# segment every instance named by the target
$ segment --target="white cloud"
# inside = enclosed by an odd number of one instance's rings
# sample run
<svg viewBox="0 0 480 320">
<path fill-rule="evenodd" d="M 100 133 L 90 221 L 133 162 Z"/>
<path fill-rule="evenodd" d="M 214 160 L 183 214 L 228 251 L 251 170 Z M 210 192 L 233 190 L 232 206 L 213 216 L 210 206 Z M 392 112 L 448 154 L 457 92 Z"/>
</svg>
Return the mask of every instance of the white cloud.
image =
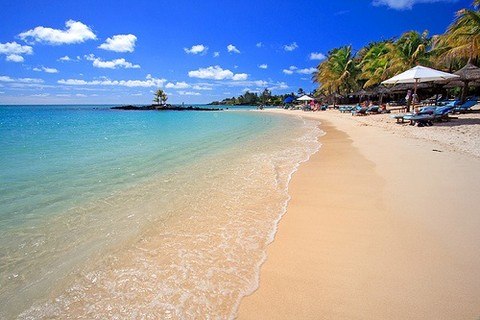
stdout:
<svg viewBox="0 0 480 320">
<path fill-rule="evenodd" d="M 24 62 L 24 58 L 22 56 L 15 54 L 11 54 L 6 56 L 6 61 L 15 62 Z"/>
<path fill-rule="evenodd" d="M 171 89 L 169 88 L 178 89 L 183 89 L 190 88 L 190 85 L 185 82 L 178 82 L 174 83 L 170 82 L 166 84 L 165 88 Z"/>
<path fill-rule="evenodd" d="M 106 78 L 99 80 L 86 81 L 81 79 L 62 79 L 57 81 L 57 83 L 65 85 L 82 85 L 105 86 L 113 86 L 136 87 L 162 87 L 166 81 L 166 79 L 161 79 L 152 77 L 151 75 L 147 75 L 145 80 L 111 80 Z"/>
<path fill-rule="evenodd" d="M 55 45 L 81 43 L 90 40 L 95 40 L 96 36 L 90 28 L 81 22 L 72 20 L 69 20 L 65 22 L 66 29 L 64 30 L 55 29 L 47 27 L 39 26 L 19 34 L 20 38 L 28 43 L 30 42 L 34 43 L 37 42 Z"/>
<path fill-rule="evenodd" d="M 322 60 L 326 58 L 326 57 L 323 53 L 317 52 L 314 52 L 310 53 L 310 60 Z"/>
<path fill-rule="evenodd" d="M 238 73 L 240 74 L 235 74 L 232 78 L 232 80 L 237 81 L 246 80 L 248 77 L 249 76 L 245 73 Z"/>
<path fill-rule="evenodd" d="M 231 71 L 227 69 L 223 69 L 219 65 L 215 66 L 211 66 L 206 68 L 200 68 L 197 70 L 189 71 L 188 73 L 189 77 L 194 78 L 207 79 L 218 80 L 231 79 L 236 81 L 241 80 L 246 80 L 248 77 L 248 75 L 244 73 L 235 74 Z"/>
<path fill-rule="evenodd" d="M 296 70 L 296 73 L 303 74 L 311 74 L 317 71 L 317 69 L 313 67 L 309 68 L 300 69 Z"/>
<path fill-rule="evenodd" d="M 87 97 L 87 95 L 79 93 L 75 94 L 76 97 Z"/>
<path fill-rule="evenodd" d="M 203 45 L 204 44 L 197 44 L 199 45 L 194 45 L 190 48 L 184 48 L 184 51 L 188 54 L 204 54 L 208 51 L 208 47 Z"/>
<path fill-rule="evenodd" d="M 98 48 L 111 51 L 120 52 L 133 52 L 135 47 L 135 43 L 137 39 L 136 35 L 130 34 L 121 34 L 119 35 L 115 35 L 111 38 L 107 38 L 105 42 L 101 44 Z"/>
<path fill-rule="evenodd" d="M 372 3 L 375 6 L 387 6 L 392 9 L 401 10 L 412 9 L 412 8 L 415 4 L 422 3 L 448 2 L 454 2 L 457 0 L 373 0 Z"/>
<path fill-rule="evenodd" d="M 61 57 L 57 60 L 64 62 L 73 60 L 70 58 L 70 57 L 66 55 L 66 56 Z"/>
<path fill-rule="evenodd" d="M 30 83 L 43 83 L 44 81 L 43 79 L 33 78 L 12 78 L 8 76 L 0 76 L 0 82 L 11 82 Z"/>
<path fill-rule="evenodd" d="M 312 74 L 312 73 L 317 71 L 317 69 L 313 67 L 309 68 L 298 69 L 296 66 L 292 65 L 287 69 L 283 69 L 282 71 L 284 74 L 291 75 L 294 73 L 303 74 Z"/>
<path fill-rule="evenodd" d="M 30 96 L 35 97 L 47 97 L 51 95 L 48 93 L 41 93 L 39 94 L 33 94 Z"/>
<path fill-rule="evenodd" d="M 0 54 L 32 54 L 33 50 L 31 46 L 23 45 L 19 44 L 16 42 L 8 42 L 6 43 L 0 43 Z"/>
<path fill-rule="evenodd" d="M 183 91 L 177 91 L 178 94 L 181 95 L 197 96 L 200 96 L 201 94 L 197 92 Z"/>
<path fill-rule="evenodd" d="M 298 48 L 298 46 L 296 42 L 294 42 L 288 45 L 284 45 L 283 47 L 285 51 L 293 51 Z"/>
<path fill-rule="evenodd" d="M 197 90 L 213 90 L 213 88 L 209 86 L 203 85 L 204 86 L 200 85 L 194 85 L 193 84 L 192 89 Z"/>
<path fill-rule="evenodd" d="M 100 68 L 107 68 L 112 69 L 123 68 L 127 69 L 136 68 L 140 68 L 140 65 L 134 64 L 125 60 L 124 58 L 121 58 L 108 61 L 105 61 L 100 58 L 96 57 L 92 54 L 85 56 L 85 59 L 94 62 L 91 64 L 95 67 Z"/>
<path fill-rule="evenodd" d="M 237 46 L 235 46 L 231 44 L 230 43 L 227 47 L 228 52 L 231 52 L 239 54 L 241 52 L 235 47 Z"/>
<path fill-rule="evenodd" d="M 70 94 L 56 94 L 57 97 L 69 97 L 72 95 Z"/>
<path fill-rule="evenodd" d="M 262 64 L 258 66 L 260 69 L 267 69 L 268 67 L 268 65 L 266 64 Z"/>
<path fill-rule="evenodd" d="M 5 43 L 0 43 L 0 54 L 5 54 L 6 56 L 6 61 L 17 62 L 23 62 L 24 60 L 23 56 L 20 55 L 25 54 L 33 54 L 33 50 L 31 46 L 23 45 L 21 45 L 16 42 L 9 42 Z"/>
<path fill-rule="evenodd" d="M 213 55 L 213 57 L 219 57 L 220 56 L 220 52 L 216 51 L 218 52 L 214 52 Z"/>
<path fill-rule="evenodd" d="M 258 47 L 259 48 L 264 46 L 262 42 L 258 42 L 257 44 L 256 42 L 256 47 Z"/>
<path fill-rule="evenodd" d="M 42 66 L 41 68 L 36 67 L 32 69 L 34 70 L 33 71 L 41 72 L 42 71 L 48 73 L 56 73 L 60 72 L 58 70 L 54 68 L 50 68 Z"/>
</svg>

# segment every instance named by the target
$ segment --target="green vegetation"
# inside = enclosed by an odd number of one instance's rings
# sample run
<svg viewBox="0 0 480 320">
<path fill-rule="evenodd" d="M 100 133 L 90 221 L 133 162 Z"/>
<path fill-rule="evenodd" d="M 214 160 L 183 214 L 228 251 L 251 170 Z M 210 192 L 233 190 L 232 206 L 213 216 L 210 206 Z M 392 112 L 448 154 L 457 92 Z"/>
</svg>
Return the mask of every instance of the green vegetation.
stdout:
<svg viewBox="0 0 480 320">
<path fill-rule="evenodd" d="M 313 76 L 312 80 L 318 84 L 317 95 L 330 95 L 335 93 L 345 95 L 361 89 L 371 88 L 379 84 L 383 81 L 397 74 L 417 65 L 423 65 L 450 72 L 456 71 L 465 65 L 469 59 L 474 63 L 478 65 L 480 54 L 480 0 L 474 0 L 472 9 L 463 9 L 457 12 L 456 18 L 443 35 L 430 37 L 427 30 L 422 33 L 415 31 L 407 31 L 398 38 L 379 42 L 373 42 L 354 53 L 351 46 L 344 46 L 331 50 L 324 61 L 317 66 L 317 71 Z"/>
<path fill-rule="evenodd" d="M 168 99 L 168 97 L 166 93 L 161 89 L 159 89 L 154 93 L 154 97 L 153 102 L 158 105 L 162 105 L 165 104 Z"/>
<path fill-rule="evenodd" d="M 270 105 L 275 106 L 282 105 L 285 98 L 290 96 L 295 97 L 294 93 L 278 95 L 272 95 L 272 92 L 266 88 L 260 95 L 258 93 L 246 91 L 244 94 L 237 97 L 227 98 L 220 101 L 215 101 L 210 104 L 214 105 Z M 300 95 L 306 94 L 301 87 L 297 93 Z"/>
</svg>

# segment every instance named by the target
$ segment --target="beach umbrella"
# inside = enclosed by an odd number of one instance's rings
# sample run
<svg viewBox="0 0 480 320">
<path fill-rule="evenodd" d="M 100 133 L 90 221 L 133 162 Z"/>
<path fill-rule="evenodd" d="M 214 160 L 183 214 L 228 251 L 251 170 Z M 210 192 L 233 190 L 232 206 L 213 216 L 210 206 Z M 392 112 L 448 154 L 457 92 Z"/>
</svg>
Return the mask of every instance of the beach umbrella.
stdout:
<svg viewBox="0 0 480 320">
<path fill-rule="evenodd" d="M 307 95 L 305 95 L 301 96 L 302 97 L 295 99 L 298 101 L 304 101 L 305 106 L 307 103 L 307 101 L 313 101 L 314 99 Z"/>
<path fill-rule="evenodd" d="M 470 83 L 480 79 L 480 68 L 471 63 L 471 60 L 469 59 L 466 65 L 462 68 L 454 73 L 454 75 L 456 75 L 460 77 L 456 80 L 460 80 L 462 83 L 463 81 L 463 86 L 461 100 L 462 104 L 465 100 L 468 89 Z"/>
<path fill-rule="evenodd" d="M 437 70 L 430 68 L 421 66 L 417 66 L 408 70 L 393 77 L 382 82 L 382 84 L 393 84 L 393 85 L 405 83 L 413 83 L 414 87 L 414 95 L 416 95 L 417 89 L 419 83 L 429 82 L 459 78 L 459 76 Z"/>
<path fill-rule="evenodd" d="M 299 101 L 311 101 L 315 99 L 313 98 L 311 98 L 311 97 L 307 95 L 304 95 L 299 98 L 296 99 Z"/>
<path fill-rule="evenodd" d="M 382 104 L 384 95 L 390 93 L 390 89 L 382 85 L 379 85 L 373 89 L 373 93 L 377 95 L 379 95 L 380 99 L 379 102 L 380 106 Z"/>
<path fill-rule="evenodd" d="M 285 103 L 292 103 L 294 100 L 295 99 L 291 96 L 286 97 L 283 101 Z"/>
<path fill-rule="evenodd" d="M 345 97 L 341 95 L 335 92 L 336 93 L 333 93 L 327 96 L 327 99 L 333 99 L 333 107 L 335 108 L 336 103 L 336 99 L 340 98 L 340 99 Z"/>
<path fill-rule="evenodd" d="M 368 93 L 368 92 L 363 89 L 360 90 L 355 92 L 350 95 L 354 96 L 358 96 L 359 98 L 359 103 L 361 102 L 361 98 L 369 94 Z"/>
</svg>

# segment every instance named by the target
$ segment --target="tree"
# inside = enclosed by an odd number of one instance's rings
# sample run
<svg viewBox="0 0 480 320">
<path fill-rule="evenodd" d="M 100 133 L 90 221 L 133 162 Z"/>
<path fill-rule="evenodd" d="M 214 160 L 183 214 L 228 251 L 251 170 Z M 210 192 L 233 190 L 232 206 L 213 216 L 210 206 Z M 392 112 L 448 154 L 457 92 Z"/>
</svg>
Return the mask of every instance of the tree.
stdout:
<svg viewBox="0 0 480 320">
<path fill-rule="evenodd" d="M 389 52 L 386 57 L 388 60 L 388 65 L 386 71 L 389 75 L 394 75 L 420 64 L 427 66 L 431 65 L 429 48 L 431 50 L 432 39 L 428 37 L 428 31 L 424 31 L 421 35 L 418 31 L 408 31 L 401 36 L 394 44 L 392 48 Z"/>
<path fill-rule="evenodd" d="M 478 60 L 480 53 L 480 12 L 478 8 L 480 5 L 480 0 L 475 0 L 473 4 L 476 10 L 464 9 L 457 11 L 457 17 L 453 23 L 449 26 L 446 33 L 440 37 L 439 46 L 447 49 L 439 56 L 442 58 L 447 60 L 452 57 Z"/>
<path fill-rule="evenodd" d="M 158 89 L 154 94 L 154 97 L 153 102 L 158 105 L 159 104 L 164 104 L 168 100 L 168 96 L 167 95 L 162 89 Z"/>
<path fill-rule="evenodd" d="M 358 69 L 355 63 L 351 45 L 337 48 L 329 52 L 327 57 L 317 68 L 318 71 L 314 74 L 314 81 L 319 83 L 320 92 L 326 92 L 327 94 L 340 93 L 349 93 L 358 87 L 357 80 Z"/>
<path fill-rule="evenodd" d="M 271 99 L 272 93 L 268 88 L 265 88 L 260 97 L 261 101 L 261 103 L 265 105 L 268 104 L 270 99 Z"/>
<path fill-rule="evenodd" d="M 297 92 L 298 95 L 301 96 L 305 95 L 305 91 L 301 88 L 299 88 Z"/>
<path fill-rule="evenodd" d="M 382 81 L 390 77 L 388 70 L 389 63 L 388 54 L 393 50 L 394 50 L 392 41 L 384 41 L 370 44 L 368 49 L 363 56 L 359 64 L 361 71 L 360 78 L 366 80 L 365 84 L 362 86 L 365 88 L 373 86 L 378 84 Z"/>
</svg>

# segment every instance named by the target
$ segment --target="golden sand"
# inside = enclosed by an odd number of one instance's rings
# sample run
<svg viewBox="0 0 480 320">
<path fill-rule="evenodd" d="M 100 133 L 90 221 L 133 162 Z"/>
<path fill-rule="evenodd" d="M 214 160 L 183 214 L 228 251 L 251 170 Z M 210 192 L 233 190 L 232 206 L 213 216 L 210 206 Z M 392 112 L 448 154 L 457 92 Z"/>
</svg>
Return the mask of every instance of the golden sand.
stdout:
<svg viewBox="0 0 480 320">
<path fill-rule="evenodd" d="M 444 149 L 435 142 L 409 138 L 349 119 L 331 116 L 334 110 L 315 114 L 289 111 L 273 111 L 318 118 L 322 123 L 321 127 L 327 134 L 321 138 L 322 148 L 310 161 L 302 165 L 291 181 L 290 190 L 291 199 L 286 214 L 280 223 L 275 240 L 268 249 L 268 258 L 261 270 L 259 289 L 250 296 L 244 298 L 239 308 L 238 319 L 477 319 L 480 315 L 480 199 L 479 195 L 480 160 L 475 157 Z"/>
</svg>

